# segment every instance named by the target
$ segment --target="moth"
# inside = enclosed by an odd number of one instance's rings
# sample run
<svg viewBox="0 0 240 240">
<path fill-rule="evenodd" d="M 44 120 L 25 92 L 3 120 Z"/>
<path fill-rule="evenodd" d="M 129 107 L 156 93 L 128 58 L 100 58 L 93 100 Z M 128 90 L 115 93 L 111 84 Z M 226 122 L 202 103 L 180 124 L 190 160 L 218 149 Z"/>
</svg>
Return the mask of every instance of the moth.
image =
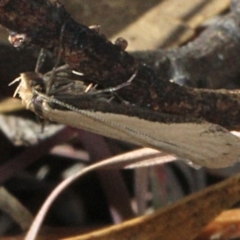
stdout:
<svg viewBox="0 0 240 240">
<path fill-rule="evenodd" d="M 80 81 L 68 81 L 69 73 L 66 69 L 60 68 L 54 74 L 51 72 L 47 74 L 43 75 L 33 72 L 22 73 L 19 78 L 15 80 L 20 82 L 15 92 L 22 99 L 22 103 L 29 109 L 42 118 L 52 121 L 93 132 L 108 137 L 132 143 L 138 145 L 149 147 L 167 152 L 198 165 L 213 168 L 220 168 L 232 165 L 239 160 L 240 152 L 240 139 L 224 128 L 218 125 L 210 123 L 200 119 L 190 118 L 186 121 L 186 117 L 184 117 L 157 112 L 131 105 L 132 104 L 111 102 L 108 95 L 112 96 L 111 91 L 99 91 L 94 88 L 87 91 L 85 85 Z M 54 75 L 50 92 L 46 95 L 46 87 L 48 79 Z"/>
</svg>

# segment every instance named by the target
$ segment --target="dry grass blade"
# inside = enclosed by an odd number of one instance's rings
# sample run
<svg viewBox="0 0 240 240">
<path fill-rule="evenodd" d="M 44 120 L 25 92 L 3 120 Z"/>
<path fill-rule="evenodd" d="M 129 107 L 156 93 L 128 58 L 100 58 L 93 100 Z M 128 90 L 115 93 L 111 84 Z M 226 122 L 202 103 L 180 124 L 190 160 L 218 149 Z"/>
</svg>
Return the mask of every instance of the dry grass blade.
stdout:
<svg viewBox="0 0 240 240">
<path fill-rule="evenodd" d="M 17 223 L 18 223 L 22 230 L 27 230 L 31 224 L 33 218 L 30 212 L 13 196 L 4 188 L 2 187 L 0 187 L 0 210 L 6 213 Z"/>
<path fill-rule="evenodd" d="M 131 169 L 143 167 L 147 167 L 155 165 L 162 164 L 172 161 L 175 161 L 176 159 L 177 158 L 172 155 L 150 148 L 142 148 L 135 150 L 122 154 L 109 158 L 109 160 L 111 160 L 116 163 L 113 165 L 107 166 L 103 168 L 106 169 L 118 169 L 122 168 Z"/>
<path fill-rule="evenodd" d="M 208 188 L 200 192 L 178 202 L 150 216 L 145 217 L 126 222 L 124 224 L 93 234 L 99 237 L 93 239 L 131 239 L 132 236 L 138 235 L 138 240 L 147 239 L 163 239 L 188 240 L 193 239 L 203 226 L 223 210 L 231 206 L 240 199 L 240 174 L 214 186 Z M 111 158 L 88 167 L 63 181 L 51 194 L 45 202 L 33 223 L 25 239 L 28 240 L 34 240 L 38 232 L 44 218 L 48 210 L 52 203 L 62 191 L 74 181 L 89 172 L 98 169 L 102 169 L 113 165 L 119 162 L 119 158 L 115 161 Z M 75 238 L 80 240 L 89 239 L 91 234 L 80 238 Z M 194 216 L 198 216 L 197 220 Z M 142 232 L 138 232 L 140 228 Z M 128 160 L 124 159 L 123 162 Z"/>
<path fill-rule="evenodd" d="M 201 191 L 183 199 L 174 204 L 162 209 L 151 215 L 137 218 L 133 220 L 127 221 L 122 224 L 80 236 L 64 239 L 67 240 L 88 240 L 92 239 L 97 240 L 121 240 L 123 239 L 128 240 L 132 239 L 137 240 L 144 240 L 148 239 L 155 240 L 190 240 L 194 239 L 205 225 L 212 219 L 225 209 L 230 207 L 240 200 L 240 174 L 236 175 L 236 176 Z"/>
<path fill-rule="evenodd" d="M 63 190 L 67 187 L 74 181 L 86 174 L 90 172 L 98 169 L 115 168 L 115 165 L 120 166 L 125 166 L 129 164 L 138 160 L 139 162 L 139 156 L 143 156 L 144 159 L 148 158 L 153 155 L 154 156 L 159 155 L 159 151 L 147 148 L 144 149 L 142 149 L 134 151 L 137 155 L 137 159 L 133 157 L 134 153 L 132 152 L 122 156 L 126 156 L 124 157 L 119 157 L 123 155 L 121 155 L 116 157 L 110 158 L 85 168 L 61 182 L 49 196 L 43 205 L 36 217 L 25 239 L 27 240 L 31 240 L 35 239 L 44 218 L 48 210 L 53 202 Z"/>
</svg>

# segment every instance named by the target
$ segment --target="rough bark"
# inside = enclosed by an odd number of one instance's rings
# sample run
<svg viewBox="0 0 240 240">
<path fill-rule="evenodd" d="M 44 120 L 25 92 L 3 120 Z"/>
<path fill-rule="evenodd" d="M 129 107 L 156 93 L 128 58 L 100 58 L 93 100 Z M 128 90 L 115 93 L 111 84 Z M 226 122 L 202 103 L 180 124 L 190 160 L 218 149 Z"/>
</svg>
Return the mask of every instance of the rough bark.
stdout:
<svg viewBox="0 0 240 240">
<path fill-rule="evenodd" d="M 113 44 L 109 41 L 95 29 L 91 29 L 74 21 L 65 10 L 59 1 L 53 0 L 0 0 L 0 23 L 15 33 L 11 35 L 10 39 L 14 45 L 33 44 L 51 50 L 57 55 L 60 53 L 62 59 L 73 69 L 83 73 L 83 80 L 87 82 L 95 82 L 104 88 L 117 86 L 125 82 L 137 71 L 137 75 L 129 86 L 123 88 L 118 91 L 119 96 L 133 105 L 151 110 L 178 115 L 203 118 L 211 122 L 216 123 L 231 129 L 240 129 L 239 119 L 240 115 L 238 110 L 240 103 L 239 91 L 193 89 L 188 87 L 183 87 L 169 81 L 169 73 L 174 66 L 181 66 L 179 62 L 184 58 L 184 72 L 192 71 L 195 65 L 201 64 L 206 67 L 199 70 L 198 79 L 183 79 L 194 83 L 206 80 L 209 73 L 215 71 L 226 78 L 231 78 L 231 71 L 239 74 L 236 70 L 234 64 L 225 75 L 220 71 L 226 62 L 230 61 L 233 51 L 236 62 L 240 60 L 237 55 L 239 46 L 235 47 L 234 43 L 239 41 L 239 24 L 240 18 L 237 10 L 225 17 L 215 28 L 211 28 L 201 36 L 202 40 L 197 40 L 192 44 L 178 50 L 169 52 L 157 62 L 161 69 L 149 67 L 124 50 L 124 41 Z M 157 61 L 148 60 L 142 55 L 142 61 L 155 66 Z M 211 75 L 208 86 L 211 86 L 211 78 L 217 78 L 218 74 Z M 157 52 L 152 55 L 156 59 Z M 147 53 L 150 57 L 152 53 Z M 177 76 L 180 80 L 182 76 Z M 174 73 L 179 72 L 175 69 Z"/>
</svg>

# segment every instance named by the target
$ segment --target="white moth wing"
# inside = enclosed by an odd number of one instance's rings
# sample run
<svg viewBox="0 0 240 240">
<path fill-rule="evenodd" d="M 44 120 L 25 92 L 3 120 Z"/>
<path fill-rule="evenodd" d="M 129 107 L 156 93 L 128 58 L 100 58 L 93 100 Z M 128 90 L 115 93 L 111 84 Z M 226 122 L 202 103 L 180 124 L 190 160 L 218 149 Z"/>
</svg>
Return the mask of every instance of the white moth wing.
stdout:
<svg viewBox="0 0 240 240">
<path fill-rule="evenodd" d="M 79 128 L 116 139 L 126 141 L 134 144 L 146 146 L 165 151 L 191 161 L 196 164 L 212 168 L 217 168 L 230 166 L 239 160 L 240 152 L 240 139 L 221 126 L 207 122 L 195 123 L 166 123 L 149 121 L 135 117 L 112 113 L 94 112 L 86 110 L 70 111 L 53 109 L 44 101 L 42 110 L 43 116 L 53 121 Z"/>
</svg>

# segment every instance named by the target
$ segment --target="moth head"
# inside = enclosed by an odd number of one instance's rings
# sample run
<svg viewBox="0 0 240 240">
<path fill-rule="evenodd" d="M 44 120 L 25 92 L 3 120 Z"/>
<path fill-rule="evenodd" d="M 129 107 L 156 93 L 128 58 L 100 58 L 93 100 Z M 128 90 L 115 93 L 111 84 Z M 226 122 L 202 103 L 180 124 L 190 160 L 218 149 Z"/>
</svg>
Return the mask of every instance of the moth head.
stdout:
<svg viewBox="0 0 240 240">
<path fill-rule="evenodd" d="M 26 72 L 20 74 L 20 77 L 16 78 L 10 85 L 18 81 L 20 81 L 20 82 L 14 93 L 14 98 L 17 94 L 21 98 L 22 102 L 26 107 L 28 109 L 32 108 L 32 100 L 35 94 L 35 90 L 42 90 L 43 86 L 43 84 L 42 75 L 38 73 L 32 72 Z"/>
</svg>

